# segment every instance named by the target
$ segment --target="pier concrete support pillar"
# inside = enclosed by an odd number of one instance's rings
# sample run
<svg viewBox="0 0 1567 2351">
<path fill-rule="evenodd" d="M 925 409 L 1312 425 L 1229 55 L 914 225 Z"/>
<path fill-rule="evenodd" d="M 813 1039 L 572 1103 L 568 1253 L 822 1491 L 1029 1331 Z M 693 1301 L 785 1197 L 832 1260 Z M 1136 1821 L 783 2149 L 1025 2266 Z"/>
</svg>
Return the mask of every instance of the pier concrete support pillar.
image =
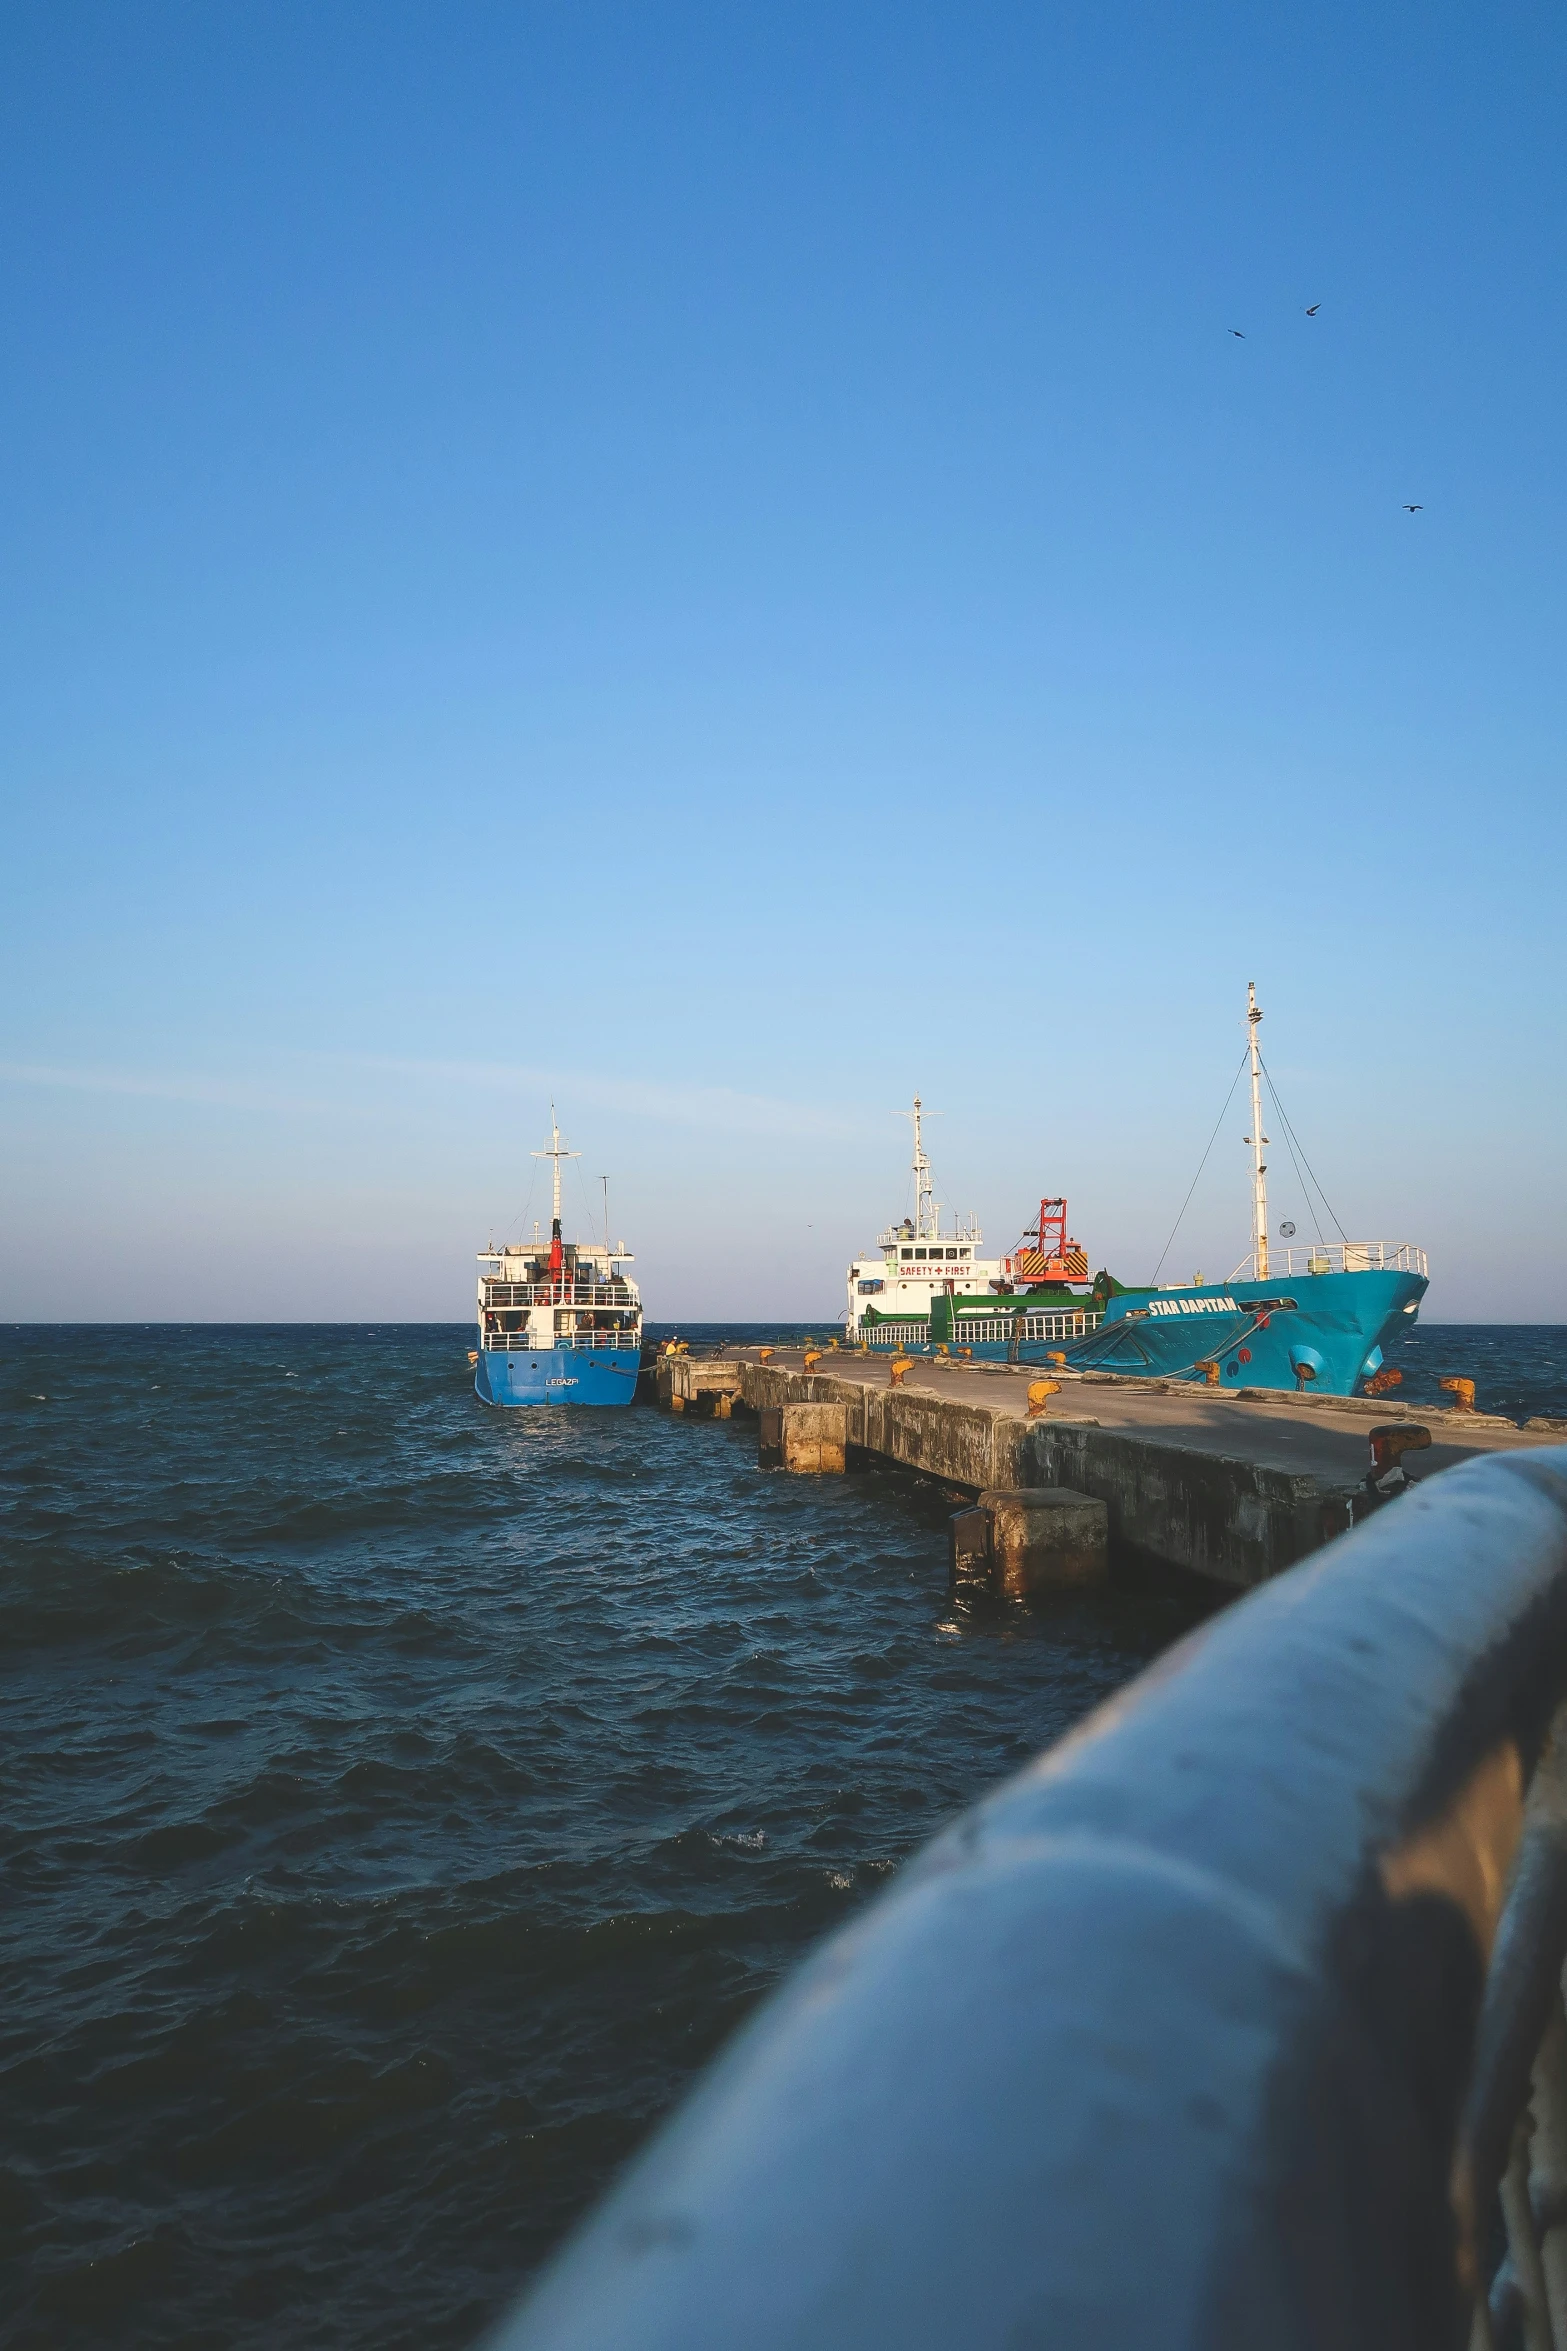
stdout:
<svg viewBox="0 0 1567 2351">
<path fill-rule="evenodd" d="M 990 1519 L 994 1588 L 1005 1597 L 1025 1597 L 1036 1592 L 1094 1581 L 1108 1572 L 1108 1513 L 1104 1501 L 1061 1487 L 1022 1489 L 990 1489 L 980 1495 L 980 1507 Z"/>
<path fill-rule="evenodd" d="M 803 1403 L 784 1405 L 781 1412 L 781 1457 L 784 1470 L 796 1473 L 845 1473 L 847 1449 L 847 1406 L 842 1403 Z"/>
</svg>

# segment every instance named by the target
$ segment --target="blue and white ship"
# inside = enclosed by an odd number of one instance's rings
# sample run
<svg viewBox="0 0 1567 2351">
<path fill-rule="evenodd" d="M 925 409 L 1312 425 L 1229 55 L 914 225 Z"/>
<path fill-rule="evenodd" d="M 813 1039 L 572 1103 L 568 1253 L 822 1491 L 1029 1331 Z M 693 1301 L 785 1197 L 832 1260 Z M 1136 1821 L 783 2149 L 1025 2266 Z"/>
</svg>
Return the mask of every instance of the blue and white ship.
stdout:
<svg viewBox="0 0 1567 2351">
<path fill-rule="evenodd" d="M 563 1148 L 552 1105 L 551 1146 L 532 1155 L 553 1162 L 553 1208 L 550 1237 L 523 1244 L 493 1245 L 478 1256 L 478 1347 L 474 1356 L 476 1393 L 486 1404 L 515 1406 L 628 1405 L 634 1400 L 641 1354 L 642 1312 L 638 1288 L 625 1269 L 634 1261 L 623 1243 L 610 1242 L 606 1186 L 605 1241 L 563 1241 L 561 1215 L 561 1161 L 579 1155 Z"/>
<path fill-rule="evenodd" d="M 977 1227 L 942 1231 L 915 1109 L 915 1216 L 881 1234 L 877 1246 L 849 1267 L 848 1334 L 863 1346 L 1093 1370 L 1236 1390 L 1277 1388 L 1347 1395 L 1376 1380 L 1393 1337 L 1412 1327 L 1428 1285 L 1426 1252 L 1409 1242 L 1349 1241 L 1282 1248 L 1270 1242 L 1257 1028 L 1262 1017 L 1253 986 L 1248 989 L 1248 1045 L 1251 1085 L 1252 1249 L 1227 1282 L 1125 1288 L 1103 1271 L 1085 1291 L 1088 1257 L 1066 1233 L 1066 1200 L 1042 1200 L 1037 1227 L 1000 1261 L 981 1260 Z M 1296 1228 L 1286 1223 L 1279 1239 L 1288 1244 Z"/>
</svg>

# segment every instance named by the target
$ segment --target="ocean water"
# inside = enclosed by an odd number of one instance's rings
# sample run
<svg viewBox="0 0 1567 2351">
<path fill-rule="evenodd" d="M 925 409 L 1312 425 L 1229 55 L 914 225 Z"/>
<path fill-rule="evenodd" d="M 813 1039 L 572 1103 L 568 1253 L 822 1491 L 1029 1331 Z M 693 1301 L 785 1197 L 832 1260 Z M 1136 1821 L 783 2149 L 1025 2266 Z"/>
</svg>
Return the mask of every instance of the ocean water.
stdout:
<svg viewBox="0 0 1567 2351">
<path fill-rule="evenodd" d="M 497 1413 L 476 1403 L 464 1328 L 13 1330 L 1 1339 L 0 1944 L 0 2339 L 8 2345 L 451 2347 L 469 2343 L 760 1994 L 815 1937 L 849 1915 L 944 1818 L 1080 1716 L 1192 1620 L 1192 1598 L 1129 1588 L 1043 1615 L 973 1612 L 948 1598 L 944 1498 L 893 1479 L 801 1480 L 757 1472 L 754 1423 L 688 1425 L 652 1411 Z"/>
<path fill-rule="evenodd" d="M 1533 1416 L 1567 1418 L 1567 1330 L 1559 1326 L 1485 1325 L 1438 1325 L 1420 1322 L 1388 1353 L 1387 1363 L 1404 1375 L 1395 1400 L 1405 1403 L 1451 1407 L 1455 1399 L 1437 1384 L 1442 1376 L 1470 1377 L 1476 1384 L 1476 1408 L 1522 1421 Z"/>
<path fill-rule="evenodd" d="M 889 1476 L 811 1481 L 758 1473 L 751 1424 L 689 1424 L 649 1411 L 491 1413 L 472 1397 L 467 1326 L 0 1332 L 0 1955 L 0 2344 L 441 2349 L 470 2343 L 760 1995 L 954 1811 L 1076 1720 L 1201 1614 L 1206 1597 L 1143 1579 L 1037 1611 L 955 1602 L 947 1587 L 944 1497 Z M 1567 1334 L 1422 1330 L 1402 1353 L 1410 1386 L 1452 1369 L 1511 1411 L 1567 1412 Z"/>
</svg>

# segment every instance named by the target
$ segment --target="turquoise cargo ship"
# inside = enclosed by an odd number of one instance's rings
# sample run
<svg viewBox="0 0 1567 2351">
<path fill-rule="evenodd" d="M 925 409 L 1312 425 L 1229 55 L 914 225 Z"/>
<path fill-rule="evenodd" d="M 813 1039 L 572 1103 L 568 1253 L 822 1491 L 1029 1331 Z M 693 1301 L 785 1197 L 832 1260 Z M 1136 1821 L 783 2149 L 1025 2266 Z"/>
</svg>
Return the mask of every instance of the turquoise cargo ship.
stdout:
<svg viewBox="0 0 1567 2351">
<path fill-rule="evenodd" d="M 483 1403 L 500 1406 L 627 1406 L 634 1400 L 641 1354 L 642 1312 L 638 1289 L 626 1270 L 634 1260 L 624 1244 L 610 1243 L 606 1184 L 605 1241 L 564 1241 L 561 1216 L 561 1161 L 579 1155 L 563 1148 L 552 1105 L 551 1146 L 532 1155 L 553 1162 L 553 1212 L 549 1241 L 537 1235 L 531 1243 L 491 1246 L 478 1256 L 478 1345 L 472 1356 L 476 1392 Z"/>
<path fill-rule="evenodd" d="M 1252 1248 L 1228 1282 L 1128 1288 L 1102 1271 L 1086 1289 L 1088 1257 L 1067 1232 L 1066 1199 L 1042 1200 L 1037 1223 L 1002 1260 L 981 1260 L 976 1226 L 943 1233 L 915 1115 L 915 1215 L 889 1230 L 849 1268 L 848 1336 L 864 1347 L 1010 1361 L 1188 1382 L 1231 1390 L 1279 1388 L 1347 1395 L 1377 1378 L 1393 1336 L 1412 1327 L 1429 1283 L 1425 1251 L 1408 1242 L 1349 1241 L 1294 1247 L 1292 1223 L 1270 1241 L 1257 1029 L 1262 1016 L 1251 986 L 1247 1009 L 1252 1119 Z"/>
</svg>

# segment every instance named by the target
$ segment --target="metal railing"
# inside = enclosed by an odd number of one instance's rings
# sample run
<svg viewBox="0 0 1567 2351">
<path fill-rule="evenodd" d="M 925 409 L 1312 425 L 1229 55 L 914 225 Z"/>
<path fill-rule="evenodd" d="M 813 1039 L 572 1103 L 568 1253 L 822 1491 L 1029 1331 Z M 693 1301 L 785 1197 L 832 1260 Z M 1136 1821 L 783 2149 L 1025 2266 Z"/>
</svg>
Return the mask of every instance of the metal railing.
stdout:
<svg viewBox="0 0 1567 2351">
<path fill-rule="evenodd" d="M 481 1304 L 492 1309 L 548 1304 L 612 1307 L 635 1306 L 638 1302 L 636 1294 L 625 1282 L 571 1280 L 563 1277 L 532 1282 L 486 1282 L 481 1285 Z"/>
<path fill-rule="evenodd" d="M 859 1338 L 871 1348 L 901 1351 L 910 1348 L 929 1349 L 931 1343 L 929 1322 L 923 1320 L 902 1322 L 886 1321 L 862 1325 Z"/>
<path fill-rule="evenodd" d="M 1426 1252 L 1410 1243 L 1368 1242 L 1321 1243 L 1302 1247 L 1276 1248 L 1269 1245 L 1267 1277 L 1257 1277 L 1255 1252 L 1246 1256 L 1227 1279 L 1231 1281 L 1261 1278 L 1273 1279 L 1316 1274 L 1374 1271 L 1399 1271 L 1426 1277 L 1428 1272 Z"/>
<path fill-rule="evenodd" d="M 1567 2109 L 1561 1979 L 1566 1933 L 1567 1448 L 1475 1459 L 1425 1481 L 1313 1558 L 1237 1603 L 937 1840 L 758 2012 L 495 2338 L 501 2351 L 841 2351 L 1049 2345 L 1065 2351 L 1428 2351 L 1471 2342 L 1561 2351 L 1567 2326 Z"/>
<path fill-rule="evenodd" d="M 618 1330 L 576 1331 L 534 1336 L 526 1331 L 486 1331 L 481 1333 L 481 1346 L 486 1351 L 545 1353 L 555 1349 L 574 1349 L 601 1352 L 638 1350 L 641 1342 L 640 1326 L 634 1324 L 628 1328 Z"/>
<path fill-rule="evenodd" d="M 1104 1317 L 1098 1312 L 1026 1313 L 1020 1320 L 1015 1316 L 959 1316 L 952 1326 L 951 1343 L 955 1345 L 1009 1343 L 1015 1338 L 1034 1343 L 1084 1336 L 1099 1327 Z"/>
<path fill-rule="evenodd" d="M 918 1234 L 898 1226 L 886 1228 L 877 1237 L 876 1247 L 884 1251 L 891 1248 L 939 1249 L 945 1262 L 945 1252 L 954 1246 L 971 1254 L 980 1246 L 981 1235 L 967 1220 L 962 1220 L 956 1233 L 944 1233 L 937 1236 Z"/>
</svg>

